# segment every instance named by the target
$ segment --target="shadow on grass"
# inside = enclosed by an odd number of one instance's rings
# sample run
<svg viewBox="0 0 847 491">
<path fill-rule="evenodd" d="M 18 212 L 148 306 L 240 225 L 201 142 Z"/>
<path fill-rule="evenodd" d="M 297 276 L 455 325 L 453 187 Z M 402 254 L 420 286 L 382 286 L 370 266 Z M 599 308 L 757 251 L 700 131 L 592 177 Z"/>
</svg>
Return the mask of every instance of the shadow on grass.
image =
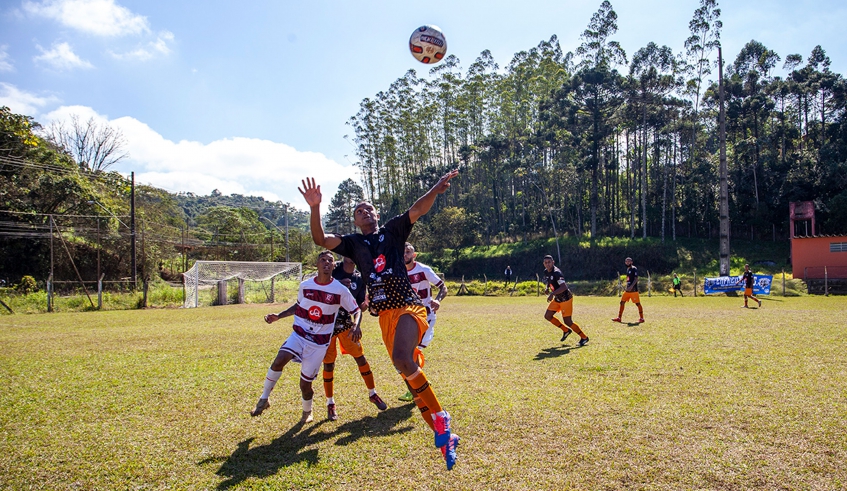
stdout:
<svg viewBox="0 0 847 491">
<path fill-rule="evenodd" d="M 346 422 L 329 432 L 317 431 L 325 424 L 333 424 L 326 420 L 306 425 L 299 422 L 285 433 L 268 444 L 249 448 L 255 438 L 251 437 L 239 443 L 233 453 L 227 457 L 211 457 L 199 462 L 199 466 L 223 461 L 216 474 L 228 478 L 217 486 L 219 490 L 228 489 L 237 486 L 251 477 L 263 478 L 277 474 L 281 468 L 303 463 L 310 467 L 319 462 L 318 449 L 313 447 L 316 443 L 336 438 L 335 445 L 345 446 L 364 437 L 385 436 L 412 431 L 412 426 L 398 427 L 412 416 L 415 404 L 408 404 L 398 407 L 393 407 L 375 416 L 367 416 L 363 418 Z"/>
<path fill-rule="evenodd" d="M 534 360 L 537 361 L 546 359 L 559 357 L 567 354 L 574 349 L 579 349 L 579 346 L 558 346 L 544 349 L 535 356 Z"/>
</svg>

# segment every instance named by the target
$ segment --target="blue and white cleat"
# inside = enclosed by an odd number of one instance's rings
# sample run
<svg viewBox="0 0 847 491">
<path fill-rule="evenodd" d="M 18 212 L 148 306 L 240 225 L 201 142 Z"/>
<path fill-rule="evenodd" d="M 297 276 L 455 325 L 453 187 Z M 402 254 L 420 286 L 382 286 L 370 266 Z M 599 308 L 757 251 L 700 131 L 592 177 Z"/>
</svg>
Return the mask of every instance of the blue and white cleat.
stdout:
<svg viewBox="0 0 847 491">
<path fill-rule="evenodd" d="M 448 443 L 440 448 L 445 460 L 448 471 L 452 469 L 456 462 L 457 458 L 456 450 L 460 442 L 460 437 L 455 434 L 451 434 Z"/>
<path fill-rule="evenodd" d="M 433 415 L 434 429 L 434 441 L 435 447 L 440 448 L 448 444 L 451 436 L 451 416 L 445 411 Z"/>
</svg>

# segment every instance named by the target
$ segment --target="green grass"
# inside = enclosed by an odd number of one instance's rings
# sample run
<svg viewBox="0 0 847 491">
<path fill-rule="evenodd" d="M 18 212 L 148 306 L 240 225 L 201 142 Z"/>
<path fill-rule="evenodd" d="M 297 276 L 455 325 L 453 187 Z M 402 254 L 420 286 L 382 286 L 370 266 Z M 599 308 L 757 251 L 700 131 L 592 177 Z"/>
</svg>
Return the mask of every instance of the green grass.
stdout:
<svg viewBox="0 0 847 491">
<path fill-rule="evenodd" d="M 614 297 L 576 297 L 574 318 L 592 339 L 586 347 L 576 348 L 576 335 L 559 344 L 560 332 L 544 320 L 545 298 L 531 295 L 520 297 L 450 297 L 445 300 L 425 369 L 442 404 L 454 415 L 454 431 L 462 436 L 459 464 L 448 474 L 415 407 L 395 400 L 405 389 L 387 359 L 374 317 L 366 317 L 364 344 L 380 391 L 390 408 L 381 414 L 367 401 L 367 393 L 351 357 L 342 357 L 336 364 L 335 395 L 341 420 L 326 422 L 322 389 L 316 385 L 316 423 L 297 425 L 300 409 L 297 365 L 287 367 L 271 398 L 272 407 L 259 418 L 249 418 L 270 361 L 290 331 L 290 321 L 267 326 L 260 317 L 281 306 L 261 305 L 0 316 L 0 489 L 529 489 L 670 490 L 683 489 L 845 489 L 847 483 L 847 366 L 843 297 L 770 297 L 761 309 L 740 309 L 741 298 L 642 296 L 647 324 L 611 323 L 619 305 Z M 630 303 L 623 320 L 634 321 L 638 314 Z"/>
</svg>

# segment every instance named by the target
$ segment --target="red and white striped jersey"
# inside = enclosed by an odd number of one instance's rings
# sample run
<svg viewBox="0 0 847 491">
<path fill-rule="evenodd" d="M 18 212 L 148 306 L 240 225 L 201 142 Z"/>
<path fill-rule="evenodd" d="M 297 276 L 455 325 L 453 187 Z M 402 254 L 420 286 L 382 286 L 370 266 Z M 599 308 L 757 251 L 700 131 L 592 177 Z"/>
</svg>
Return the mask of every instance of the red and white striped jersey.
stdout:
<svg viewBox="0 0 847 491">
<path fill-rule="evenodd" d="M 337 314 L 340 308 L 347 310 L 351 315 L 355 315 L 359 310 L 355 299 L 348 288 L 334 278 L 327 284 L 319 284 L 316 277 L 301 282 L 299 289 L 297 305 L 294 316 L 294 325 L 300 327 L 307 333 L 313 335 L 332 334 Z"/>
<path fill-rule="evenodd" d="M 412 287 L 418 294 L 426 307 L 431 306 L 432 296 L 432 291 L 433 287 L 440 288 L 443 284 L 442 280 L 435 273 L 430 267 L 417 261 L 411 270 L 407 270 L 407 274 Z"/>
</svg>

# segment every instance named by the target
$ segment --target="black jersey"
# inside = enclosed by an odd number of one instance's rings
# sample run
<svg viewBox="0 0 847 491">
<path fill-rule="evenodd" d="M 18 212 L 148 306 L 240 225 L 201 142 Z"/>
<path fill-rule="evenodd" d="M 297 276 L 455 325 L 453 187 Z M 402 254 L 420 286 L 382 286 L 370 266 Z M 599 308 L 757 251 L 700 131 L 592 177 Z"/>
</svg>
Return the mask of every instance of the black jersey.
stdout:
<svg viewBox="0 0 847 491">
<path fill-rule="evenodd" d="M 382 311 L 412 305 L 424 305 L 412 287 L 408 277 L 403 257 L 405 245 L 412 228 L 412 224 L 408 212 L 391 219 L 374 233 L 366 235 L 357 233 L 341 236 L 341 243 L 333 251 L 344 256 L 351 258 L 360 270 L 367 286 L 371 314 L 375 315 Z"/>
<path fill-rule="evenodd" d="M 552 271 L 547 271 L 545 268 L 544 275 L 544 283 L 553 291 L 565 284 L 566 288 L 563 293 L 557 294 L 553 299 L 558 302 L 564 302 L 571 299 L 572 295 L 567 286 L 562 273 L 555 265 Z"/>
<path fill-rule="evenodd" d="M 350 281 L 348 288 L 356 301 L 357 305 L 361 305 L 365 299 L 365 287 L 364 282 L 357 270 L 352 273 L 347 273 L 343 267 L 343 260 L 335 263 L 332 273 L 332 277 L 343 284 L 342 280 L 349 279 Z M 333 334 L 337 334 L 355 327 L 351 316 L 345 309 L 341 308 L 338 312 Z"/>
<path fill-rule="evenodd" d="M 754 284 L 754 275 L 753 273 L 749 271 L 745 271 L 742 276 L 742 279 L 745 283 L 745 288 L 753 288 Z"/>
<path fill-rule="evenodd" d="M 627 291 L 632 292 L 638 292 L 638 273 L 637 268 L 633 265 L 628 267 L 627 272 Z"/>
</svg>

